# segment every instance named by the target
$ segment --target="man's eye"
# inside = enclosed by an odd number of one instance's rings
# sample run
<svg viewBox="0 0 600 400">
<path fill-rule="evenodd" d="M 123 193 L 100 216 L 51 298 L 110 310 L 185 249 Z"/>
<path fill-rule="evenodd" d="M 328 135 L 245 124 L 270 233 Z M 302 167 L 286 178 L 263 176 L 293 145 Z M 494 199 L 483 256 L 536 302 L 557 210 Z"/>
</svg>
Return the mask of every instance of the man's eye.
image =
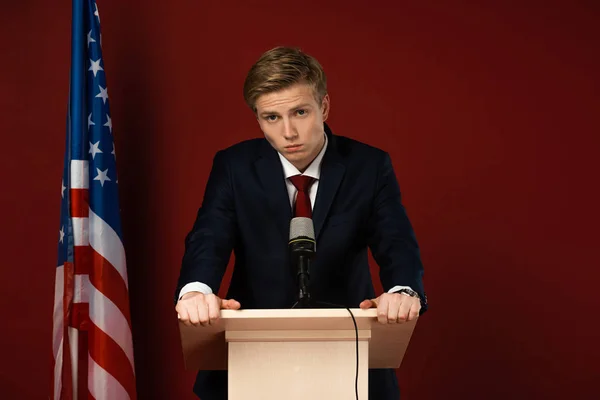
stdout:
<svg viewBox="0 0 600 400">
<path fill-rule="evenodd" d="M 301 116 L 306 114 L 306 111 L 302 109 L 298 110 L 297 111 L 298 115 L 300 115 Z"/>
<path fill-rule="evenodd" d="M 273 115 L 269 115 L 268 117 L 267 115 L 267 120 L 271 121 L 275 121 L 277 118 L 277 116 Z"/>
</svg>

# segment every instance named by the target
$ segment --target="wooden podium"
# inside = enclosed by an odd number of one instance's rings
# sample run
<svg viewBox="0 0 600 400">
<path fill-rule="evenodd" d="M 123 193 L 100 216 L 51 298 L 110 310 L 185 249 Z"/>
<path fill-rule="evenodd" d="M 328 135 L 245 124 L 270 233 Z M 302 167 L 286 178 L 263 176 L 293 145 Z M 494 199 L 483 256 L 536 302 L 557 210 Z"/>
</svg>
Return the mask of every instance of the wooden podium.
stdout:
<svg viewBox="0 0 600 400">
<path fill-rule="evenodd" d="M 189 327 L 180 322 L 180 332 L 185 365 L 187 370 L 228 370 L 228 399 L 233 400 L 280 400 L 355 399 L 355 390 L 357 347 L 355 326 L 348 309 L 277 309 L 273 310 L 222 310 L 220 322 L 210 327 Z M 399 368 L 417 321 L 398 324 L 381 324 L 377 321 L 376 310 L 351 309 L 358 329 L 358 393 L 360 399 L 368 399 L 368 368 Z"/>
</svg>

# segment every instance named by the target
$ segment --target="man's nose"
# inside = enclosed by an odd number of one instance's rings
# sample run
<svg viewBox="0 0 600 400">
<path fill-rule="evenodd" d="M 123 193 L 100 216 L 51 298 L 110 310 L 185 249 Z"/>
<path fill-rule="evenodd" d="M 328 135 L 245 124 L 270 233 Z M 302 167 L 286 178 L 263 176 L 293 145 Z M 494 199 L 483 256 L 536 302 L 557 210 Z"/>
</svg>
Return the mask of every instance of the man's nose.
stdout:
<svg viewBox="0 0 600 400">
<path fill-rule="evenodd" d="M 283 135 L 286 140 L 292 140 L 298 136 L 295 128 L 291 121 L 287 120 L 284 119 L 283 129 Z"/>
</svg>

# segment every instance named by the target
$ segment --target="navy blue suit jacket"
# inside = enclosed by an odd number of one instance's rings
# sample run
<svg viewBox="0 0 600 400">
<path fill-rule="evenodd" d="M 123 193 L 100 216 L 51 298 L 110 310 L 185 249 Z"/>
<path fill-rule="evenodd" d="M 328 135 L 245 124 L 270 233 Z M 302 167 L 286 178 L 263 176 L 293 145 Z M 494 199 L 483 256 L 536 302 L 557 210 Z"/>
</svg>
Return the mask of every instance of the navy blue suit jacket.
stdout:
<svg viewBox="0 0 600 400">
<path fill-rule="evenodd" d="M 235 265 L 227 297 L 237 299 L 245 309 L 291 308 L 297 300 L 296 272 L 290 266 L 288 250 L 289 227 L 292 214 L 282 167 L 277 153 L 265 139 L 252 139 L 216 153 L 203 200 L 194 225 L 187 238 L 176 295 L 185 284 L 196 281 L 206 283 L 217 294 L 232 251 L 235 255 Z M 380 278 L 385 292 L 397 285 L 409 286 L 422 297 L 422 313 L 428 308 L 422 282 L 423 269 L 415 235 L 401 201 L 401 194 L 389 155 L 383 151 L 351 139 L 333 134 L 325 123 L 329 143 L 322 162 L 320 179 L 313 211 L 313 220 L 317 242 L 315 259 L 310 270 L 310 289 L 313 300 L 357 308 L 361 301 L 375 297 L 368 261 L 369 247 L 380 268 Z M 200 371 L 193 391 L 203 400 L 222 399 L 226 391 L 226 372 Z M 394 370 L 371 370 L 369 374 L 370 399 L 398 399 L 398 388 Z"/>
</svg>

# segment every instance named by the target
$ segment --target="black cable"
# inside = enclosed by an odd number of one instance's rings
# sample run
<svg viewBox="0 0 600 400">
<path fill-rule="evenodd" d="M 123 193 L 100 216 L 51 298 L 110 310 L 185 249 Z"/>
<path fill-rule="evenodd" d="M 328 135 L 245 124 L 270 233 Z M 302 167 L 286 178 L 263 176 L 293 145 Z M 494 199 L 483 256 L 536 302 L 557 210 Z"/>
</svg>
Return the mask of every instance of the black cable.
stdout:
<svg viewBox="0 0 600 400">
<path fill-rule="evenodd" d="M 343 308 L 347 309 L 350 314 L 354 324 L 355 330 L 355 341 L 356 357 L 355 388 L 355 392 L 356 400 L 359 400 L 358 391 L 358 387 L 359 365 L 359 352 L 358 331 L 357 324 L 354 316 L 352 312 L 349 307 L 319 301 L 315 303 L 326 306 L 339 308 Z"/>
<path fill-rule="evenodd" d="M 359 356 L 358 331 L 356 321 L 354 316 L 350 308 L 346 307 L 352 318 L 355 327 L 356 347 L 356 367 L 355 384 L 355 388 L 356 400 L 358 400 L 359 399 L 358 394 L 358 378 L 359 360 Z"/>
</svg>

